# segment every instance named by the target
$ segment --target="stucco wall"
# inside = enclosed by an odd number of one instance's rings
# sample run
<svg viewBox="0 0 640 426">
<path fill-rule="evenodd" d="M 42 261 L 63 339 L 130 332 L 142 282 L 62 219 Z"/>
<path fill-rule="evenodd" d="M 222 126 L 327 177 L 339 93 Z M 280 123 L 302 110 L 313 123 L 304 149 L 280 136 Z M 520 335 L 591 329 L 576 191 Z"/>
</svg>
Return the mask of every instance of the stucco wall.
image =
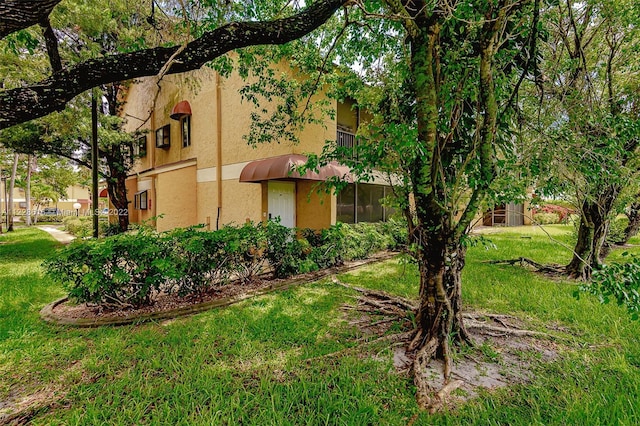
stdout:
<svg viewBox="0 0 640 426">
<path fill-rule="evenodd" d="M 296 205 L 297 215 L 297 227 L 304 228 L 320 229 L 329 227 L 332 223 L 332 201 L 335 205 L 335 196 L 323 193 L 319 194 L 314 186 L 317 182 L 300 180 L 297 183 L 296 193 L 297 195 Z"/>
<path fill-rule="evenodd" d="M 157 219 L 157 230 L 162 231 L 178 227 L 184 227 L 198 224 L 197 209 L 196 172 L 196 165 L 158 174 L 155 183 L 155 211 L 157 216 L 163 215 L 163 217 Z"/>
<path fill-rule="evenodd" d="M 254 104 L 242 100 L 238 90 L 247 84 L 235 71 L 227 78 L 218 79 L 213 70 L 205 68 L 189 73 L 165 76 L 160 83 L 161 89 L 159 93 L 155 77 L 143 78 L 129 88 L 123 114 L 128 119 L 126 129 L 131 132 L 139 128 L 147 131 L 147 155 L 138 161 L 133 171 L 152 178 L 153 186 L 150 196 L 152 200 L 152 209 L 131 214 L 132 222 L 143 220 L 147 216 L 164 214 L 164 218 L 158 220 L 158 230 L 207 222 L 215 230 L 217 218 L 220 225 L 234 222 L 239 224 L 248 220 L 261 221 L 266 210 L 266 197 L 260 183 L 238 183 L 240 171 L 249 161 L 291 153 L 305 154 L 309 152 L 320 153 L 326 140 L 335 140 L 336 120 L 326 116 L 321 124 L 308 125 L 300 136 L 300 144 L 294 145 L 286 142 L 249 146 L 243 137 L 249 131 Z M 297 209 L 299 226 L 318 228 L 330 225 L 335 219 L 335 197 L 328 197 L 321 206 L 318 195 L 313 195 L 311 205 L 306 201 L 311 183 L 300 183 Z M 173 105 L 186 99 L 191 105 L 191 147 L 182 148 L 180 122 L 169 118 Z M 166 124 L 170 124 L 171 148 L 156 148 L 155 131 Z M 356 114 L 349 105 L 339 106 L 338 117 L 344 116 L 355 126 Z M 197 159 L 197 165 L 186 170 L 162 171 L 190 159 Z M 222 180 L 221 208 L 218 212 L 218 178 Z M 309 102 L 312 109 L 325 95 L 321 93 Z M 277 70 L 291 72 L 287 65 L 279 64 Z M 140 189 L 132 187 L 129 193 L 130 199 Z M 221 164 L 218 164 L 218 139 L 221 143 L 220 151 Z M 334 108 L 338 108 L 336 101 L 330 101 Z M 266 102 L 262 107 L 271 108 Z"/>
<path fill-rule="evenodd" d="M 221 219 L 221 224 L 230 224 L 228 223 L 243 224 L 248 220 L 256 222 L 262 220 L 262 192 L 261 185 L 257 183 L 241 183 L 236 180 L 223 180 Z"/>
</svg>

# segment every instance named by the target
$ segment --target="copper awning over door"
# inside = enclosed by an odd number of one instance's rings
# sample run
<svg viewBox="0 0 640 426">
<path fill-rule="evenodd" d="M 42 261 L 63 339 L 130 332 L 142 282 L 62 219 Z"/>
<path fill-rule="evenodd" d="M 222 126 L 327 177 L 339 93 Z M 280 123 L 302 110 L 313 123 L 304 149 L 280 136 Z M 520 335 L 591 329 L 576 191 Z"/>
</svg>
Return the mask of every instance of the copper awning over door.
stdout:
<svg viewBox="0 0 640 426">
<path fill-rule="evenodd" d="M 349 168 L 336 162 L 332 162 L 320 168 L 317 172 L 308 170 L 302 176 L 295 168 L 304 165 L 307 161 L 307 156 L 296 154 L 288 154 L 254 161 L 247 164 L 242 171 L 239 180 L 241 182 L 257 182 L 280 179 L 300 179 L 320 181 L 324 181 L 331 177 L 335 177 L 352 182 L 353 180 Z"/>
</svg>

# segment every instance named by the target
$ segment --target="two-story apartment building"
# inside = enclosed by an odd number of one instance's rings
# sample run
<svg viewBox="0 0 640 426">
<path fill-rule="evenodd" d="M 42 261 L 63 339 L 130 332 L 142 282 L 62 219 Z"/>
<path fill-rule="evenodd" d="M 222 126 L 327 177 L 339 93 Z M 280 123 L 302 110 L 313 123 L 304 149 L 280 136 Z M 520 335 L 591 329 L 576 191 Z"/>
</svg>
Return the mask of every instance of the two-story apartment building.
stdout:
<svg viewBox="0 0 640 426">
<path fill-rule="evenodd" d="M 337 163 L 326 166 L 317 173 L 291 173 L 292 167 L 306 161 L 305 153 L 320 153 L 326 140 L 336 140 L 347 147 L 355 143 L 354 134 L 362 117 L 351 101 L 343 103 L 332 101 L 336 111 L 335 118 L 326 117 L 322 124 L 309 125 L 299 137 L 300 143 L 295 145 L 285 142 L 250 146 L 243 138 L 249 131 L 253 105 L 242 101 L 239 91 L 246 83 L 236 72 L 224 79 L 208 67 L 191 73 L 166 76 L 158 83 L 157 78 L 146 78 L 138 81 L 129 88 L 123 110 L 128 131 L 145 130 L 146 134 L 138 140 L 133 150 L 141 155 L 127 183 L 128 196 L 132 201 L 129 211 L 131 223 L 138 223 L 156 217 L 156 229 L 163 230 L 205 223 L 211 230 L 228 223 L 243 223 L 248 220 L 257 221 L 278 217 L 284 225 L 320 229 L 340 221 L 347 222 L 384 220 L 386 212 L 380 201 L 389 192 L 383 181 L 366 184 L 352 184 L 338 196 L 316 192 L 315 185 L 329 176 L 349 177 L 349 169 Z"/>
</svg>

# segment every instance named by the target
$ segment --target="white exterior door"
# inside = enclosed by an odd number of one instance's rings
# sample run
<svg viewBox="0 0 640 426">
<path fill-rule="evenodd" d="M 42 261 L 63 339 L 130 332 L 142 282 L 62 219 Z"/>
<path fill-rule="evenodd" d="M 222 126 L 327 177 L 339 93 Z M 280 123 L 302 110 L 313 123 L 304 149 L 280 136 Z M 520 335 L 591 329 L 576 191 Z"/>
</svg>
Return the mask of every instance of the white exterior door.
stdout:
<svg viewBox="0 0 640 426">
<path fill-rule="evenodd" d="M 280 216 L 280 224 L 287 227 L 292 228 L 296 226 L 296 205 L 295 182 L 277 181 L 268 181 L 268 215 L 269 219 L 275 219 Z"/>
</svg>

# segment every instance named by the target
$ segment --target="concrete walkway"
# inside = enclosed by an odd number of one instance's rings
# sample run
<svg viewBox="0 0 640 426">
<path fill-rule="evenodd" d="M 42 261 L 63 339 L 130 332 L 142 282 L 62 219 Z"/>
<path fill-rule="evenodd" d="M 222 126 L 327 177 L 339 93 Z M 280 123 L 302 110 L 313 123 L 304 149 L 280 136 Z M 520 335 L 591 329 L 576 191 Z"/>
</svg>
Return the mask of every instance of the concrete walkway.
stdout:
<svg viewBox="0 0 640 426">
<path fill-rule="evenodd" d="M 37 226 L 37 228 L 42 230 L 48 233 L 54 237 L 57 241 L 63 244 L 68 244 L 76 238 L 75 236 L 64 231 L 58 227 L 49 225 L 45 225 L 41 226 Z"/>
</svg>

